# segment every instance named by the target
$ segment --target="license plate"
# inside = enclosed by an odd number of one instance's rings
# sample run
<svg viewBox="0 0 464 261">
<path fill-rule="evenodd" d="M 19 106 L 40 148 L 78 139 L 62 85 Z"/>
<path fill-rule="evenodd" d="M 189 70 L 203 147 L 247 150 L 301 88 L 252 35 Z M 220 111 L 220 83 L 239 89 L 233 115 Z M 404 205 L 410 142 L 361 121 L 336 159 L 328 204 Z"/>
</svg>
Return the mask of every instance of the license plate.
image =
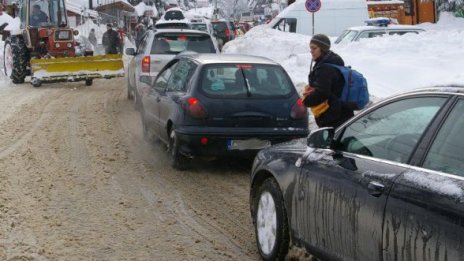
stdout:
<svg viewBox="0 0 464 261">
<path fill-rule="evenodd" d="M 271 146 L 271 142 L 267 140 L 253 139 L 250 139 L 246 140 L 229 140 L 227 146 L 228 150 L 247 150 L 262 149 Z"/>
</svg>

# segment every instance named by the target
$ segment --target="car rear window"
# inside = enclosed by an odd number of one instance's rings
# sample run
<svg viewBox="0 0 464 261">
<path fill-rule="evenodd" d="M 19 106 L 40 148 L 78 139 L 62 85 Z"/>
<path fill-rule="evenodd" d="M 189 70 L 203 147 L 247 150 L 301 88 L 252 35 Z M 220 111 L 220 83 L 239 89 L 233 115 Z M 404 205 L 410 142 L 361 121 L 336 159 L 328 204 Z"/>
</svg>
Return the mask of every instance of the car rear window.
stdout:
<svg viewBox="0 0 464 261">
<path fill-rule="evenodd" d="M 188 24 L 184 23 L 169 22 L 167 23 L 159 23 L 155 24 L 155 28 L 158 29 L 190 29 L 190 26 Z"/>
<path fill-rule="evenodd" d="M 277 65 L 251 64 L 212 64 L 206 66 L 202 69 L 199 86 L 204 94 L 211 97 L 232 98 L 243 98 L 247 97 L 256 98 L 270 98 L 287 97 L 295 92 L 295 87 L 282 67 Z"/>
<path fill-rule="evenodd" d="M 206 24 L 193 24 L 191 25 L 192 29 L 196 30 L 205 31 L 205 32 L 207 31 L 207 27 Z"/>
<path fill-rule="evenodd" d="M 180 20 L 185 19 L 185 18 L 181 11 L 167 11 L 164 18 L 166 20 Z"/>
<path fill-rule="evenodd" d="M 224 30 L 228 28 L 226 23 L 224 22 L 214 22 L 212 23 L 214 30 L 219 31 L 226 31 Z"/>
<path fill-rule="evenodd" d="M 205 34 L 181 33 L 161 33 L 156 35 L 151 49 L 151 54 L 176 54 L 185 51 L 192 51 L 200 53 L 216 53 L 215 48 L 210 36 Z"/>
</svg>

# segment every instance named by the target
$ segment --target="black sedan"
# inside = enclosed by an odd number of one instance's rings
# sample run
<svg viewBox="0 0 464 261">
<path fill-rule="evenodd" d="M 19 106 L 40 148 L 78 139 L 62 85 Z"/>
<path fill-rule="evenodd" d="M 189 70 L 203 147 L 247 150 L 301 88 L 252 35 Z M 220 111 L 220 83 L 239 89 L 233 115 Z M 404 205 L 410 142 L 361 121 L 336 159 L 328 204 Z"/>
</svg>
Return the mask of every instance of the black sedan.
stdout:
<svg viewBox="0 0 464 261">
<path fill-rule="evenodd" d="M 414 91 L 390 98 L 363 111 L 336 130 L 325 128 L 313 131 L 307 139 L 274 146 L 263 150 L 256 156 L 252 169 L 250 203 L 252 217 L 256 230 L 257 246 L 264 260 L 283 259 L 290 248 L 303 249 L 322 260 L 464 260 L 464 116 L 464 87 L 441 87 Z"/>
<path fill-rule="evenodd" d="M 292 82 L 282 66 L 266 58 L 254 56 L 217 54 L 201 54 L 192 53 L 179 55 L 167 64 L 159 73 L 153 83 L 146 88 L 141 88 L 141 110 L 144 133 L 147 138 L 157 137 L 167 144 L 171 155 L 173 168 L 182 169 L 188 167 L 190 160 L 195 157 L 211 157 L 236 155 L 253 157 L 261 149 L 277 143 L 308 136 L 308 114 Z M 145 83 L 150 83 L 147 77 Z"/>
</svg>

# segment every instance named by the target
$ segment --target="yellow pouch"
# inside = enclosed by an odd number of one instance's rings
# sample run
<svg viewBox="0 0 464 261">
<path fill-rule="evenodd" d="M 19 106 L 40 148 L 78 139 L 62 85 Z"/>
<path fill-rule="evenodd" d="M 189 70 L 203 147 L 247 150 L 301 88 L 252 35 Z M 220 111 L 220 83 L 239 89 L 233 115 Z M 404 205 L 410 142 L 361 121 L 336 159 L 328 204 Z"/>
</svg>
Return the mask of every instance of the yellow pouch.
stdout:
<svg viewBox="0 0 464 261">
<path fill-rule="evenodd" d="M 329 109 L 329 107 L 328 100 L 325 100 L 325 101 L 315 106 L 310 107 L 311 111 L 315 118 L 317 118 L 323 113 Z"/>
</svg>

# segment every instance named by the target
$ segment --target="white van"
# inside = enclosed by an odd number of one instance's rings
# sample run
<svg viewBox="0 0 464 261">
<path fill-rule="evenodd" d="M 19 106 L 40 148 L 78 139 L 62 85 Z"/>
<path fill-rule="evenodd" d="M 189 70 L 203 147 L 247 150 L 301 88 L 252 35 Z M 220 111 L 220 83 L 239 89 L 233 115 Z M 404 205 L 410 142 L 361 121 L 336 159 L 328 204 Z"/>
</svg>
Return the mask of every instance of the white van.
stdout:
<svg viewBox="0 0 464 261">
<path fill-rule="evenodd" d="M 364 24 L 364 21 L 368 19 L 367 0 L 321 0 L 321 6 L 319 10 L 314 13 L 314 34 L 322 33 L 331 36 L 338 36 L 347 28 Z M 291 32 L 309 35 L 313 35 L 313 24 L 312 15 L 305 7 L 305 0 L 298 0 L 287 7 L 269 23 L 272 28 L 287 32 Z"/>
</svg>

